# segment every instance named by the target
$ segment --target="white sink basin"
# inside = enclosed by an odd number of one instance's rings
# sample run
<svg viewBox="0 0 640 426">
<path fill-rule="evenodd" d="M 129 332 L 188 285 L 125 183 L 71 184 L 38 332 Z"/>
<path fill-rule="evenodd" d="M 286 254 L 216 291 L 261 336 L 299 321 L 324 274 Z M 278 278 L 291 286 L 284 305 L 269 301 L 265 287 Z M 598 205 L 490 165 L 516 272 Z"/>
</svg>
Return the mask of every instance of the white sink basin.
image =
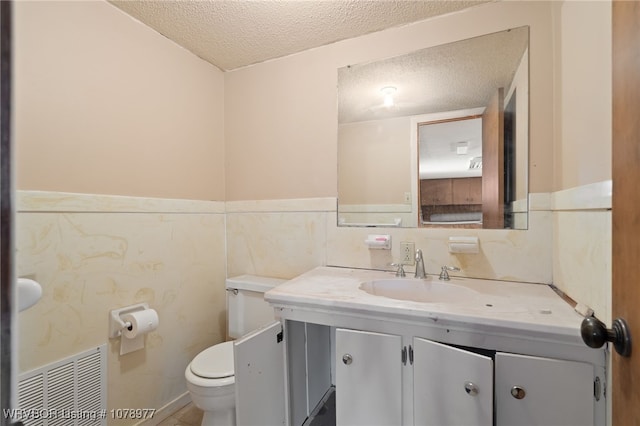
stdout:
<svg viewBox="0 0 640 426">
<path fill-rule="evenodd" d="M 360 289 L 370 294 L 394 299 L 430 303 L 452 303 L 464 301 L 479 294 L 478 292 L 469 288 L 451 283 L 447 281 L 440 281 L 429 278 L 425 279 L 405 278 L 393 278 L 391 279 L 381 279 L 369 281 L 360 285 Z"/>
</svg>

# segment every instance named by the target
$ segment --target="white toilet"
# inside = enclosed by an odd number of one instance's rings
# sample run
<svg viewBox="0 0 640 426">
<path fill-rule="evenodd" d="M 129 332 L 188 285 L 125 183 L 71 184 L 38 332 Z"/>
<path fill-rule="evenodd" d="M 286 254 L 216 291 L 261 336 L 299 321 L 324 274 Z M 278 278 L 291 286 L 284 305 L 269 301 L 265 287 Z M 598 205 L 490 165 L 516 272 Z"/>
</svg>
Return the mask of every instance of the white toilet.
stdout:
<svg viewBox="0 0 640 426">
<path fill-rule="evenodd" d="M 233 341 L 217 344 L 204 350 L 198 354 L 186 368 L 185 375 L 187 382 L 187 388 L 195 405 L 204 411 L 202 426 L 216 426 L 220 425 L 231 426 L 235 425 L 235 378 L 234 374 Z M 226 279 L 228 336 L 235 339 L 274 321 L 274 311 L 264 300 L 264 293 L 284 281 L 280 279 L 247 275 Z"/>
</svg>

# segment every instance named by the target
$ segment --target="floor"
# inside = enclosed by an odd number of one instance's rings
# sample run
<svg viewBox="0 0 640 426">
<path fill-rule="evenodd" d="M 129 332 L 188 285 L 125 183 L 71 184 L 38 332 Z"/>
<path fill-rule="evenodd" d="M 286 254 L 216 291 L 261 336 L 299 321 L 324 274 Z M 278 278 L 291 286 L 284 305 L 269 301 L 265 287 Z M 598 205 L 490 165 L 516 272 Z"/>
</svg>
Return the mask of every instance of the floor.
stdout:
<svg viewBox="0 0 640 426">
<path fill-rule="evenodd" d="M 305 425 L 314 426 L 336 426 L 336 415 L 335 392 L 333 388 L 325 396 L 325 400 L 322 404 L 318 411 L 309 418 L 305 423 Z"/>
<path fill-rule="evenodd" d="M 177 411 L 173 413 L 167 418 L 158 424 L 157 426 L 200 426 L 202 421 L 203 413 L 202 411 L 193 405 L 193 403 L 190 403 L 185 406 Z"/>
<path fill-rule="evenodd" d="M 203 418 L 203 412 L 192 403 L 190 403 L 173 413 L 167 418 L 156 426 L 200 426 Z M 336 424 L 335 415 L 335 393 L 332 389 L 328 394 L 326 399 L 321 407 L 315 415 L 308 419 L 305 424 L 309 426 L 333 426 Z"/>
</svg>

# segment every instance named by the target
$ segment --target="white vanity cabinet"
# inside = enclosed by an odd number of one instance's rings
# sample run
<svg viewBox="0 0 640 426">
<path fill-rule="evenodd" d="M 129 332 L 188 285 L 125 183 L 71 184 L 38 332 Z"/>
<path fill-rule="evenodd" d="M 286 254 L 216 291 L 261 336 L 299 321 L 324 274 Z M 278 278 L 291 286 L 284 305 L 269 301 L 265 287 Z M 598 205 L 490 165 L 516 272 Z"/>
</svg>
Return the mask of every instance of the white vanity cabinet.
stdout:
<svg viewBox="0 0 640 426">
<path fill-rule="evenodd" d="M 489 357 L 462 350 L 423 339 L 415 338 L 409 347 L 402 346 L 402 336 L 345 329 L 337 329 L 335 333 L 336 397 L 336 425 L 385 425 L 394 426 L 408 423 L 403 417 L 403 400 L 412 399 L 413 411 L 413 424 L 426 426 L 493 425 L 493 360 Z M 403 368 L 412 368 L 413 388 L 403 389 Z"/>
<path fill-rule="evenodd" d="M 336 329 L 335 334 L 336 359 L 335 364 L 336 409 L 336 424 L 357 426 L 384 425 L 393 426 L 402 424 L 402 373 L 401 368 L 402 340 L 401 336 L 344 329 Z"/>
<path fill-rule="evenodd" d="M 402 336 L 346 329 L 337 329 L 335 333 L 335 350 L 336 425 L 393 425 L 410 424 L 426 426 L 454 426 L 465 425 L 488 426 L 528 426 L 571 425 L 576 426 L 595 425 L 594 366 L 588 363 L 522 355 L 469 348 L 462 348 L 414 337 L 408 347 L 402 345 Z M 408 368 L 411 386 L 402 386 L 403 368 Z M 408 414 L 403 417 L 403 403 Z"/>
<path fill-rule="evenodd" d="M 606 424 L 605 371 L 607 349 L 590 349 L 582 342 L 579 332 L 581 317 L 547 286 L 459 279 L 456 285 L 465 285 L 477 292 L 467 300 L 444 303 L 418 303 L 371 295 L 362 290 L 361 283 L 387 276 L 383 272 L 319 267 L 268 292 L 265 297 L 282 323 L 283 339 L 280 351 L 284 355 L 285 425 L 308 426 L 315 415 L 323 416 L 335 395 L 335 425 L 340 426 L 368 425 L 473 426 L 598 426 Z M 267 352 L 257 348 L 250 351 L 261 356 Z M 319 424 L 333 424 L 325 416 Z M 270 392 L 266 390 L 259 397 L 265 400 Z M 236 374 L 237 383 L 245 379 Z"/>
</svg>

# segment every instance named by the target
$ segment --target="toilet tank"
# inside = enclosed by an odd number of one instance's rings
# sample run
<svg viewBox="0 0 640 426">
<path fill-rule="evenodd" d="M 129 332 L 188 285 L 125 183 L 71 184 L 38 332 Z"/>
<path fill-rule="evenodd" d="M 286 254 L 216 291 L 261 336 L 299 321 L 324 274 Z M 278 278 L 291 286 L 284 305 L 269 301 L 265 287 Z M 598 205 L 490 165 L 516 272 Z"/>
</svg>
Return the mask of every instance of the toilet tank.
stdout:
<svg viewBox="0 0 640 426">
<path fill-rule="evenodd" d="M 284 279 L 257 276 L 253 275 L 242 275 L 237 277 L 227 278 L 226 283 L 227 294 L 228 324 L 228 336 L 231 338 L 238 338 L 267 324 L 272 323 L 275 319 L 273 308 L 264 300 L 264 293 L 270 289 L 285 281 Z"/>
</svg>

